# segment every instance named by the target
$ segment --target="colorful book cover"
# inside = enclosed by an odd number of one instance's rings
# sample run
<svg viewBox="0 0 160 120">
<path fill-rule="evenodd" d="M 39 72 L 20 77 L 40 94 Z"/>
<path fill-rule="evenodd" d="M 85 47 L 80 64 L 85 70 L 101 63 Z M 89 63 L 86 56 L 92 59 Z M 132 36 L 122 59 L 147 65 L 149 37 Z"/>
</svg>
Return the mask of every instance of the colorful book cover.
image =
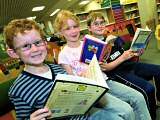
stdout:
<svg viewBox="0 0 160 120">
<path fill-rule="evenodd" d="M 94 54 L 96 54 L 96 58 L 97 56 L 98 61 L 105 62 L 106 62 L 106 61 L 108 58 L 110 54 L 112 46 L 111 48 L 111 45 L 107 44 L 108 43 L 101 40 L 90 35 L 86 35 L 84 36 L 84 40 L 81 56 L 80 61 L 86 63 L 90 63 L 90 61 L 91 61 Z"/>
<path fill-rule="evenodd" d="M 141 49 L 145 49 L 147 47 L 148 43 L 151 38 L 151 36 L 153 32 L 149 29 L 136 28 L 138 29 L 136 31 L 134 37 L 132 41 L 131 48 L 133 51 L 137 51 Z"/>
</svg>

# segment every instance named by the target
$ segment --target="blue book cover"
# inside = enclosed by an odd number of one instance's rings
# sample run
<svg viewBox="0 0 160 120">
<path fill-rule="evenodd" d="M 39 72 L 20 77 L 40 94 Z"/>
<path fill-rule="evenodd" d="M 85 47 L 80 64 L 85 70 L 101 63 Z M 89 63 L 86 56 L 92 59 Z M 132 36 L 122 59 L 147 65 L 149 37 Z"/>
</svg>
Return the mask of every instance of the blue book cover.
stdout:
<svg viewBox="0 0 160 120">
<path fill-rule="evenodd" d="M 110 54 L 111 50 L 111 46 L 105 42 L 99 39 L 89 35 L 85 35 L 84 38 L 83 46 L 81 56 L 80 61 L 86 63 L 90 63 L 90 61 L 91 61 L 94 54 L 96 54 L 96 56 L 98 60 L 98 61 L 105 62 L 106 62 L 106 61 L 108 58 Z"/>
<path fill-rule="evenodd" d="M 146 49 L 147 46 L 150 39 L 151 39 L 152 31 L 148 29 L 137 28 L 137 29 L 135 33 L 134 37 L 132 41 L 131 48 L 133 51 L 137 51 L 141 49 Z"/>
</svg>

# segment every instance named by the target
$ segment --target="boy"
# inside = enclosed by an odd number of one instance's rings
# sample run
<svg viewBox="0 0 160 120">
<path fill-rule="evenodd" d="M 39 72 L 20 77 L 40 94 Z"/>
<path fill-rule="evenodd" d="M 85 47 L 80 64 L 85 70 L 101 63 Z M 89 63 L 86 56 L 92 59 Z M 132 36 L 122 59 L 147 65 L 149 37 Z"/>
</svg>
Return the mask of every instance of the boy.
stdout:
<svg viewBox="0 0 160 120">
<path fill-rule="evenodd" d="M 80 29 L 79 25 L 80 25 L 78 17 L 69 11 L 62 10 L 62 11 L 58 13 L 57 17 L 56 17 L 54 25 L 55 25 L 55 30 L 61 34 L 66 40 L 67 42 L 66 46 L 64 46 L 63 50 L 59 53 L 58 63 L 62 65 L 67 72 L 67 73 L 75 75 L 83 75 L 83 74 L 86 70 L 88 66 L 86 64 L 79 62 L 82 49 L 82 43 L 79 38 L 80 36 Z M 104 105 L 103 108 L 106 112 L 106 116 L 107 116 L 107 112 L 114 113 L 116 116 L 118 113 L 119 119 L 127 120 L 131 119 L 142 120 L 146 119 L 149 120 L 151 119 L 145 102 L 143 95 L 133 89 L 128 87 L 124 85 L 111 80 L 106 80 L 110 88 L 109 93 L 108 93 L 104 96 L 107 100 L 107 104 Z M 130 104 L 133 108 L 134 113 L 136 118 L 130 117 L 130 113 L 127 113 L 129 106 L 126 102 L 130 103 Z M 110 95 L 115 92 L 114 96 Z M 114 118 L 114 116 L 112 117 L 116 120 L 118 118 Z M 107 79 L 106 75 L 105 78 Z"/>
<path fill-rule="evenodd" d="M 160 66 L 156 65 L 149 64 L 137 62 L 134 62 L 128 60 L 136 55 L 138 55 L 138 53 L 135 53 L 131 50 L 124 51 L 120 44 L 118 44 L 117 40 L 113 43 L 115 43 L 113 47 L 109 58 L 107 63 L 101 63 L 101 67 L 106 73 L 110 77 L 116 79 L 120 79 L 124 82 L 121 83 L 127 83 L 132 87 L 141 92 L 146 96 L 147 93 L 148 98 L 145 100 L 149 102 L 149 109 L 151 114 L 152 120 L 155 120 L 156 118 L 156 110 L 155 91 L 154 87 L 151 83 L 147 82 L 152 79 L 154 76 L 157 89 L 158 91 L 160 88 Z M 94 36 L 103 40 L 105 40 L 105 37 L 103 37 L 104 32 L 105 28 L 105 20 L 102 14 L 98 12 L 93 12 L 88 15 L 87 23 L 88 27 L 88 28 L 91 34 Z M 157 97 L 160 96 L 159 92 L 157 92 Z M 116 54 L 116 58 L 115 56 Z"/>
<path fill-rule="evenodd" d="M 11 101 L 14 105 L 15 106 L 16 116 L 18 120 L 45 120 L 51 115 L 51 111 L 48 108 L 44 107 L 47 99 L 51 90 L 52 86 L 54 83 L 55 76 L 59 73 L 65 74 L 66 73 L 64 69 L 62 69 L 59 65 L 49 64 L 45 64 L 44 61 L 46 57 L 47 53 L 47 43 L 46 43 L 44 34 L 42 30 L 38 25 L 37 23 L 31 20 L 23 19 L 17 19 L 19 20 L 14 20 L 9 23 L 5 28 L 4 33 L 6 40 L 7 45 L 8 47 L 7 51 L 10 56 L 14 58 L 18 58 L 21 59 L 24 63 L 24 69 L 22 72 L 15 81 L 11 87 L 9 91 L 9 96 Z M 107 115 L 105 115 L 103 110 L 97 108 L 93 108 L 90 110 L 95 111 L 90 114 L 91 115 L 81 116 L 74 116 L 71 118 L 65 118 L 68 119 L 75 119 L 80 120 L 78 119 L 87 120 L 85 119 L 92 120 L 102 120 Z"/>
</svg>

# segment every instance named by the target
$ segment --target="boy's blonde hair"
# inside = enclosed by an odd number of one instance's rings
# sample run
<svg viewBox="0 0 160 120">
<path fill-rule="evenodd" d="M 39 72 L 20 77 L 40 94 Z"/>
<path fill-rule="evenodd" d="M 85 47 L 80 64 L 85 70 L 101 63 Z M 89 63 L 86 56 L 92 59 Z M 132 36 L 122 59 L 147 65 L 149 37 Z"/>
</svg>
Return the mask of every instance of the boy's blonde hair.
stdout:
<svg viewBox="0 0 160 120">
<path fill-rule="evenodd" d="M 9 23 L 4 29 L 4 35 L 6 43 L 9 48 L 14 49 L 14 47 L 13 43 L 14 37 L 16 37 L 18 33 L 25 34 L 25 31 L 28 30 L 29 30 L 29 31 L 33 29 L 37 30 L 40 34 L 40 35 L 43 39 L 45 36 L 44 32 L 43 31 L 40 27 L 35 21 L 26 19 L 17 19 L 13 20 L 10 22 Z"/>
<path fill-rule="evenodd" d="M 54 22 L 54 26 L 55 32 L 60 32 L 62 28 L 66 23 L 67 20 L 70 19 L 71 19 L 76 22 L 78 26 L 80 25 L 80 21 L 78 17 L 74 14 L 71 12 L 67 10 L 61 10 L 56 17 Z"/>
<path fill-rule="evenodd" d="M 87 26 L 91 26 L 91 23 L 95 21 L 97 18 L 101 18 L 102 19 L 105 21 L 105 19 L 102 13 L 100 12 L 91 12 L 87 17 Z"/>
</svg>

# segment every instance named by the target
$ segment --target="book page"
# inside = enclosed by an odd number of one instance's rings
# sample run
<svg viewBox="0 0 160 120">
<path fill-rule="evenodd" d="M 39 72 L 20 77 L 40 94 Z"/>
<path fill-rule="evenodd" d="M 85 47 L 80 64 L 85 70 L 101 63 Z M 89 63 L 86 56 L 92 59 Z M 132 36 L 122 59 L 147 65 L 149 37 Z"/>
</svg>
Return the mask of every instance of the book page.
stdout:
<svg viewBox="0 0 160 120">
<path fill-rule="evenodd" d="M 99 85 L 97 82 L 97 81 L 89 79 L 89 78 L 82 77 L 73 75 L 63 74 L 59 74 L 56 76 L 56 80 L 60 80 L 64 82 L 68 82 L 81 83 L 93 85 Z"/>
<path fill-rule="evenodd" d="M 64 116 L 77 115 L 81 115 L 86 113 L 89 109 L 95 102 L 95 101 L 107 90 L 101 87 L 88 85 L 86 84 L 67 82 L 57 81 L 55 85 L 54 89 L 47 102 L 46 105 L 51 111 L 53 113 L 51 118 L 64 117 Z"/>
<path fill-rule="evenodd" d="M 94 53 L 94 55 L 90 63 L 87 71 L 85 75 L 86 77 L 92 80 L 95 80 L 99 85 L 104 86 L 108 88 L 109 88 L 105 80 L 102 72 L 97 59 L 96 55 Z"/>
</svg>

